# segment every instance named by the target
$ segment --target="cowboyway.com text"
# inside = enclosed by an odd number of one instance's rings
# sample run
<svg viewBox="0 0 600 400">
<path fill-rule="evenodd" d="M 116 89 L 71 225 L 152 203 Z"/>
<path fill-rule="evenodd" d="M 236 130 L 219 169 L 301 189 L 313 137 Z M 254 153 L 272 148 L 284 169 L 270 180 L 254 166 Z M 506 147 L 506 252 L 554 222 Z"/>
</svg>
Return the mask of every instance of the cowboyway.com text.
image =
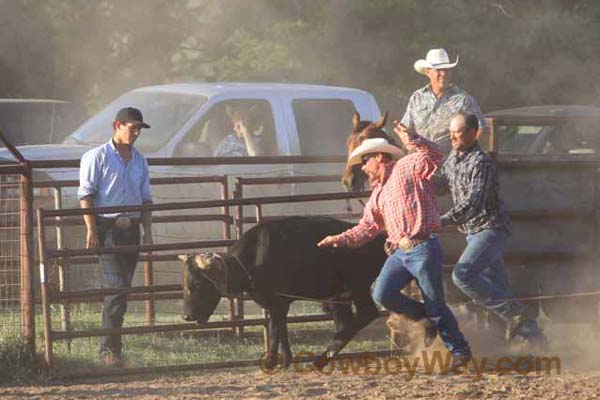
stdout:
<svg viewBox="0 0 600 400">
<path fill-rule="evenodd" d="M 403 374 L 406 381 L 412 380 L 417 372 L 428 374 L 457 374 L 468 373 L 473 376 L 480 377 L 485 373 L 510 374 L 520 374 L 525 375 L 531 373 L 552 375 L 554 370 L 556 375 L 561 375 L 561 361 L 559 357 L 526 356 L 515 357 L 503 356 L 498 358 L 474 357 L 467 363 L 451 368 L 452 360 L 450 353 L 439 351 L 422 351 L 420 356 L 399 356 L 377 357 L 368 353 L 358 356 L 337 358 L 322 368 L 317 369 L 314 365 L 294 362 L 290 367 L 291 371 L 299 373 L 308 373 L 317 372 L 321 374 L 329 375 L 337 371 L 343 374 L 368 375 L 398 375 Z M 274 369 L 266 369 L 266 358 L 264 354 L 259 361 L 259 366 L 264 373 L 273 374 L 281 372 L 281 356 L 277 356 L 278 364 Z M 316 356 L 309 352 L 300 352 L 295 355 L 295 360 L 315 360 Z"/>
</svg>

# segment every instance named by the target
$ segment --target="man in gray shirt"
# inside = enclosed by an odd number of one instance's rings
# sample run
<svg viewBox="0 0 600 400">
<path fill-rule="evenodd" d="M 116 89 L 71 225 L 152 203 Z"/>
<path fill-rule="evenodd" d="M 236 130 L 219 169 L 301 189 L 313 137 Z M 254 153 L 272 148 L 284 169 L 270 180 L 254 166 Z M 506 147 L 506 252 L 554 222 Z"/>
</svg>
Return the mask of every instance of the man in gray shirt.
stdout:
<svg viewBox="0 0 600 400">
<path fill-rule="evenodd" d="M 413 66 L 417 72 L 428 77 L 429 83 L 424 87 L 415 91 L 411 96 L 405 113 L 401 121 L 405 126 L 435 142 L 447 153 L 451 150 L 448 128 L 451 118 L 461 111 L 476 115 L 479 123 L 478 137 L 487 132 L 487 126 L 479 106 L 473 96 L 451 83 L 450 78 L 450 72 L 458 63 L 458 55 L 455 62 L 451 64 L 446 49 L 430 49 L 425 59 L 417 60 Z"/>
</svg>

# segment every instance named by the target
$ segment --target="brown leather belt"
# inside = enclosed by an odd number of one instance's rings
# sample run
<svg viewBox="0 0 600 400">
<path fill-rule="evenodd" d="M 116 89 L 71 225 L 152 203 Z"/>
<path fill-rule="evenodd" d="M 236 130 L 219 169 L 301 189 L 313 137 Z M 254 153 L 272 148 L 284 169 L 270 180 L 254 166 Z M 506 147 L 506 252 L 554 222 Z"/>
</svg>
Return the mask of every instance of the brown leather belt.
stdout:
<svg viewBox="0 0 600 400">
<path fill-rule="evenodd" d="M 423 237 L 408 238 L 404 237 L 398 243 L 386 241 L 384 247 L 386 254 L 390 255 L 394 253 L 398 248 L 404 251 L 408 251 L 427 240 L 431 237 L 431 234 Z"/>
</svg>

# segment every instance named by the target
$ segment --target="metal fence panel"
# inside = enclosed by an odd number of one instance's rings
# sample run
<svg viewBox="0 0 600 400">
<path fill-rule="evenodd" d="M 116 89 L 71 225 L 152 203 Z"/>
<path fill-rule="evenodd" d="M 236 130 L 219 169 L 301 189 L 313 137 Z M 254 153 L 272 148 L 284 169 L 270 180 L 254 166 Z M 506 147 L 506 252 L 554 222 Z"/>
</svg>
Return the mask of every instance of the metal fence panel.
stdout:
<svg viewBox="0 0 600 400">
<path fill-rule="evenodd" d="M 0 348 L 11 339 L 21 337 L 21 303 L 20 299 L 21 283 L 20 260 L 20 194 L 19 189 L 20 175 L 2 174 L 0 178 Z"/>
</svg>

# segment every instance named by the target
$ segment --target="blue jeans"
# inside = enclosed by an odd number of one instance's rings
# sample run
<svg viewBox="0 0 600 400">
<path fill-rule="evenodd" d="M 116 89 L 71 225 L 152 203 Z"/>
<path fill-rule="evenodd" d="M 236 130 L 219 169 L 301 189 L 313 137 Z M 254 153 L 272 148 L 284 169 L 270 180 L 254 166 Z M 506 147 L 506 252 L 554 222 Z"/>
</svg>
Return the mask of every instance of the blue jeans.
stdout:
<svg viewBox="0 0 600 400">
<path fill-rule="evenodd" d="M 452 276 L 453 281 L 460 290 L 469 297 L 506 320 L 518 315 L 524 315 L 525 309 L 522 303 L 513 299 L 514 295 L 510 287 L 505 270 L 502 256 L 510 235 L 506 231 L 487 229 L 471 235 L 466 235 L 467 245 L 454 269 Z"/>
<path fill-rule="evenodd" d="M 138 252 L 110 254 L 101 254 L 98 259 L 104 279 L 106 288 L 123 288 L 130 287 L 139 256 Z M 133 223 L 127 230 L 115 227 L 113 221 L 97 217 L 97 228 L 102 247 L 107 248 L 124 245 L 140 245 L 140 229 L 138 223 Z M 102 312 L 102 327 L 108 329 L 121 328 L 123 324 L 127 303 L 125 294 L 105 296 Z M 122 349 L 121 335 L 111 335 L 100 338 L 100 353 L 110 353 L 120 356 Z"/>
<path fill-rule="evenodd" d="M 468 344 L 461 333 L 456 320 L 446 303 L 442 281 L 443 255 L 442 249 L 438 239 L 433 234 L 430 238 L 408 251 L 399 249 L 389 256 L 382 268 L 376 281 L 372 296 L 376 303 L 395 313 L 404 314 L 416 321 L 426 317 L 435 323 L 438 328 L 442 340 L 450 352 L 454 354 L 465 354 L 470 352 Z M 399 292 L 414 278 L 417 282 L 423 295 L 424 303 L 412 299 Z"/>
</svg>

